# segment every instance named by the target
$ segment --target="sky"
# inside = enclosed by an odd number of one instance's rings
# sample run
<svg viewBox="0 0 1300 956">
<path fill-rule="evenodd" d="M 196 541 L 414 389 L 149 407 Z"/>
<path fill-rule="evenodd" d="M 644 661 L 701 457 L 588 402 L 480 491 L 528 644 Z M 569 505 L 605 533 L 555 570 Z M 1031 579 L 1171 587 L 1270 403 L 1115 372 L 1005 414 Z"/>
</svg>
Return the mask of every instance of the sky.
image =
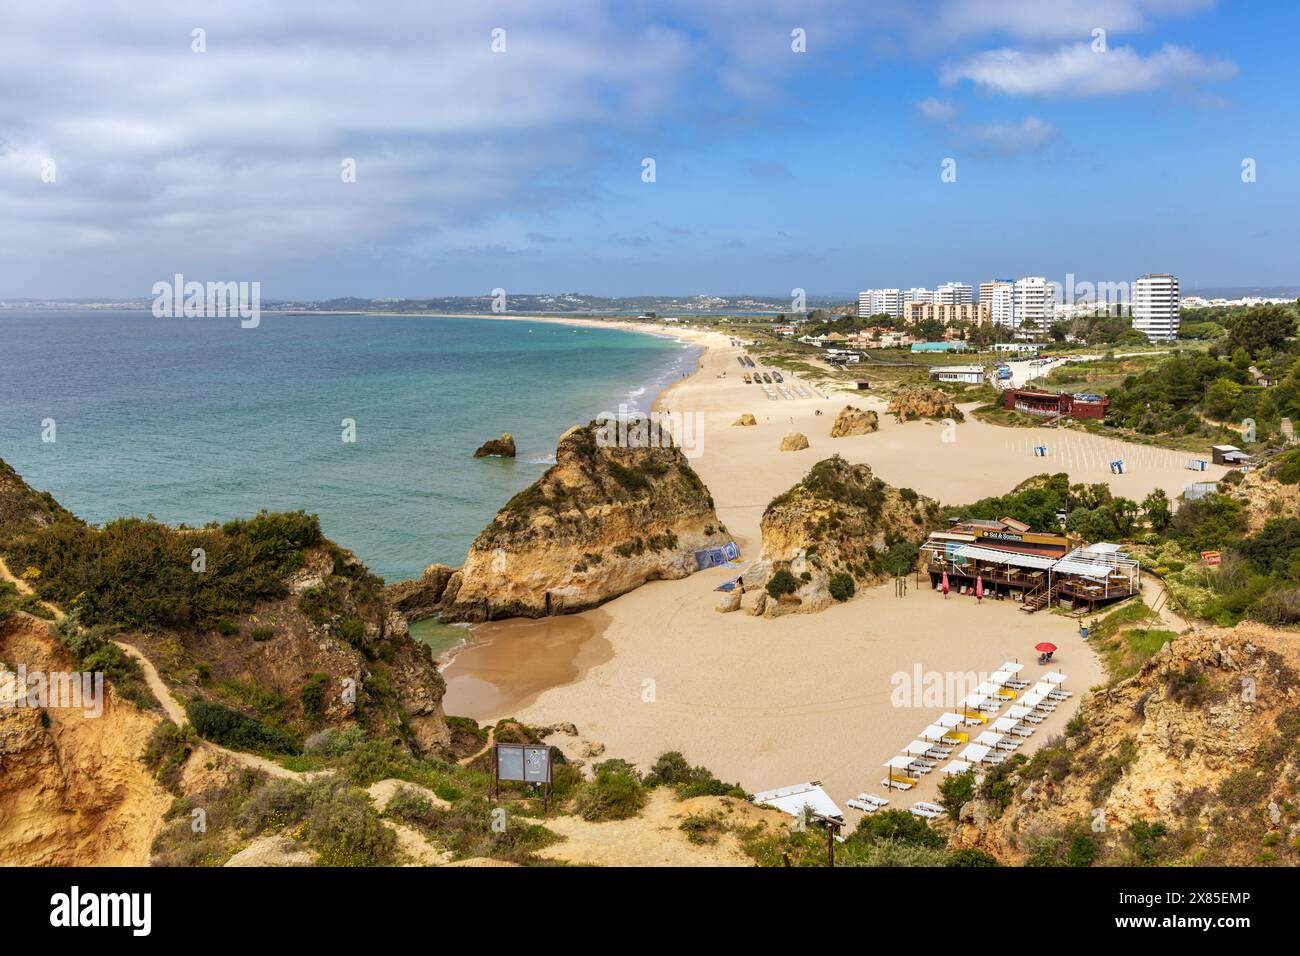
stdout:
<svg viewBox="0 0 1300 956">
<path fill-rule="evenodd" d="M 149 297 L 152 285 L 177 273 L 202 281 L 260 281 L 263 299 L 578 292 L 604 295 L 687 294 L 849 295 L 861 290 L 1038 274 L 1056 281 L 1126 281 L 1146 272 L 1174 272 L 1186 288 L 1300 284 L 1299 6 L 1287 0 L 620 0 L 438 2 L 101 0 L 6 0 L 0 46 L 0 298 Z"/>
</svg>

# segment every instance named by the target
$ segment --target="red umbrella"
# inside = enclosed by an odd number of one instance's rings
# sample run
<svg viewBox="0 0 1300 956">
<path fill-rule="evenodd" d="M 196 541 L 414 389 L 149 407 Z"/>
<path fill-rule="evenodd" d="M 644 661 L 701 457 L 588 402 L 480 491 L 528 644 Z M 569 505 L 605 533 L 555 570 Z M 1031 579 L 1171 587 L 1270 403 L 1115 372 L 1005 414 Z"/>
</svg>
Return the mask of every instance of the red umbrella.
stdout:
<svg viewBox="0 0 1300 956">
<path fill-rule="evenodd" d="M 1035 650 L 1046 653 L 1053 652 L 1057 649 L 1056 645 L 1046 642 L 1036 644 Z"/>
<path fill-rule="evenodd" d="M 982 581 L 982 575 L 978 575 L 975 590 L 975 595 L 978 600 L 982 600 L 984 591 Z"/>
<path fill-rule="evenodd" d="M 945 569 L 942 576 L 941 589 L 946 598 L 950 590 L 950 586 L 947 573 Z"/>
</svg>

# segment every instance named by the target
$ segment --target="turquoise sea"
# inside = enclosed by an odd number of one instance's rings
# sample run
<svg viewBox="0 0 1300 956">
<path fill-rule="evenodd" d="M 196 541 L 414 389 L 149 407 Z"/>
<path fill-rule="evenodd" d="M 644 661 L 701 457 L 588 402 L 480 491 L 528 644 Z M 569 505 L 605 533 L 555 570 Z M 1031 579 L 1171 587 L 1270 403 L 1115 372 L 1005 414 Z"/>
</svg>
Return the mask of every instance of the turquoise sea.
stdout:
<svg viewBox="0 0 1300 956">
<path fill-rule="evenodd" d="M 626 402 L 645 408 L 661 388 L 695 367 L 697 350 L 666 338 L 614 329 L 586 329 L 550 323 L 474 318 L 263 314 L 259 329 L 242 329 L 236 319 L 160 319 L 145 311 L 0 311 L 0 455 L 37 489 L 48 490 L 77 515 L 97 524 L 123 515 L 151 515 L 168 523 L 200 524 L 269 510 L 302 509 L 319 514 L 324 531 L 389 581 L 415 576 L 432 561 L 460 564 L 472 539 L 504 502 L 546 470 L 561 432 Z M 472 459 L 476 446 L 504 431 L 514 434 L 519 454 L 516 460 Z M 356 421 L 356 443 L 342 441 L 344 418 Z M 55 442 L 42 442 L 42 421 L 55 420 Z"/>
</svg>

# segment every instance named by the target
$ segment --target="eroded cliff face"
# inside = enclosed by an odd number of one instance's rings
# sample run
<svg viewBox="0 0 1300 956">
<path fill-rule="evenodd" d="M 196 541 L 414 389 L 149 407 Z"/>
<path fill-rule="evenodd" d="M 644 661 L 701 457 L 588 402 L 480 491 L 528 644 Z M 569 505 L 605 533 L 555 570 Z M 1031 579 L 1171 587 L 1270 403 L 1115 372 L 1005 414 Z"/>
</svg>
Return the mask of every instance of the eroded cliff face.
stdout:
<svg viewBox="0 0 1300 956">
<path fill-rule="evenodd" d="M 885 559 L 890 546 L 902 541 L 917 544 L 925 538 L 935 504 L 930 499 L 893 487 L 876 478 L 867 464 L 851 464 L 837 455 L 817 463 L 801 481 L 770 503 L 760 522 L 763 544 L 761 558 L 746 574 L 746 583 L 764 583 L 783 569 L 795 578 L 795 590 L 774 599 L 764 599 L 762 613 L 769 615 L 789 610 L 818 611 L 832 604 L 831 579 L 846 574 L 856 589 L 877 583 L 888 576 Z"/>
<path fill-rule="evenodd" d="M 967 805 L 954 845 L 979 847 L 1014 865 L 1035 858 L 1067 863 L 1070 842 L 1092 843 L 1097 861 L 1116 864 L 1151 863 L 1246 865 L 1300 863 L 1300 740 L 1300 658 L 1295 633 L 1244 623 L 1234 628 L 1187 632 L 1163 648 L 1132 677 L 1089 694 L 1070 733 L 1009 777 L 1015 795 L 1002 813 L 985 799 Z"/>
<path fill-rule="evenodd" d="M 135 866 L 148 864 L 150 844 L 172 799 L 140 762 L 147 740 L 160 718 L 121 700 L 107 687 L 102 714 L 90 717 L 84 708 L 43 707 L 0 707 L 0 864 L 30 866 Z M 72 664 L 45 624 L 24 614 L 0 622 L 0 672 L 25 665 L 27 673 L 70 672 Z"/>
<path fill-rule="evenodd" d="M 711 495 L 677 447 L 618 447 L 597 439 L 601 429 L 594 423 L 568 430 L 557 445 L 556 463 L 539 480 L 509 501 L 474 542 L 462 567 L 447 582 L 442 599 L 441 620 L 474 622 L 512 616 L 537 617 L 585 610 L 652 580 L 682 578 L 696 571 L 694 551 L 723 545 L 731 539 L 716 515 Z"/>
<path fill-rule="evenodd" d="M 924 386 L 913 386 L 901 389 L 889 402 L 888 411 L 901 423 L 914 418 L 939 419 L 951 419 L 961 423 L 965 417 L 950 397 L 941 390 Z"/>
</svg>

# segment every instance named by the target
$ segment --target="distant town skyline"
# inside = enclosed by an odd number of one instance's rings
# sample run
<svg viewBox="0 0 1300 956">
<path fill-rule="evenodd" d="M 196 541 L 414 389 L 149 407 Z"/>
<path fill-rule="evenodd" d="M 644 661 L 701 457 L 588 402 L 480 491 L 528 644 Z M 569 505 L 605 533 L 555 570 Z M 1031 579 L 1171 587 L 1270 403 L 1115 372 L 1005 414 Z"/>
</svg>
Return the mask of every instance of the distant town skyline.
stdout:
<svg viewBox="0 0 1300 956">
<path fill-rule="evenodd" d="M 411 298 L 574 291 L 598 296 L 788 294 L 854 299 L 860 290 L 1027 276 L 1123 283 L 1150 272 L 1178 275 L 1183 293 L 1300 285 L 1294 251 L 1300 243 L 1300 138 L 1284 105 L 1300 88 L 1293 48 L 1300 12 L 1282 0 L 1237 4 L 1198 0 L 906 0 L 746 3 L 743 19 L 729 0 L 498 2 L 444 10 L 402 5 L 381 13 L 336 0 L 286 10 L 241 0 L 207 9 L 23 0 L 8 5 L 0 50 L 0 236 L 0 299 L 146 298 L 153 283 L 180 273 L 205 281 L 260 281 L 264 299 Z"/>
</svg>

